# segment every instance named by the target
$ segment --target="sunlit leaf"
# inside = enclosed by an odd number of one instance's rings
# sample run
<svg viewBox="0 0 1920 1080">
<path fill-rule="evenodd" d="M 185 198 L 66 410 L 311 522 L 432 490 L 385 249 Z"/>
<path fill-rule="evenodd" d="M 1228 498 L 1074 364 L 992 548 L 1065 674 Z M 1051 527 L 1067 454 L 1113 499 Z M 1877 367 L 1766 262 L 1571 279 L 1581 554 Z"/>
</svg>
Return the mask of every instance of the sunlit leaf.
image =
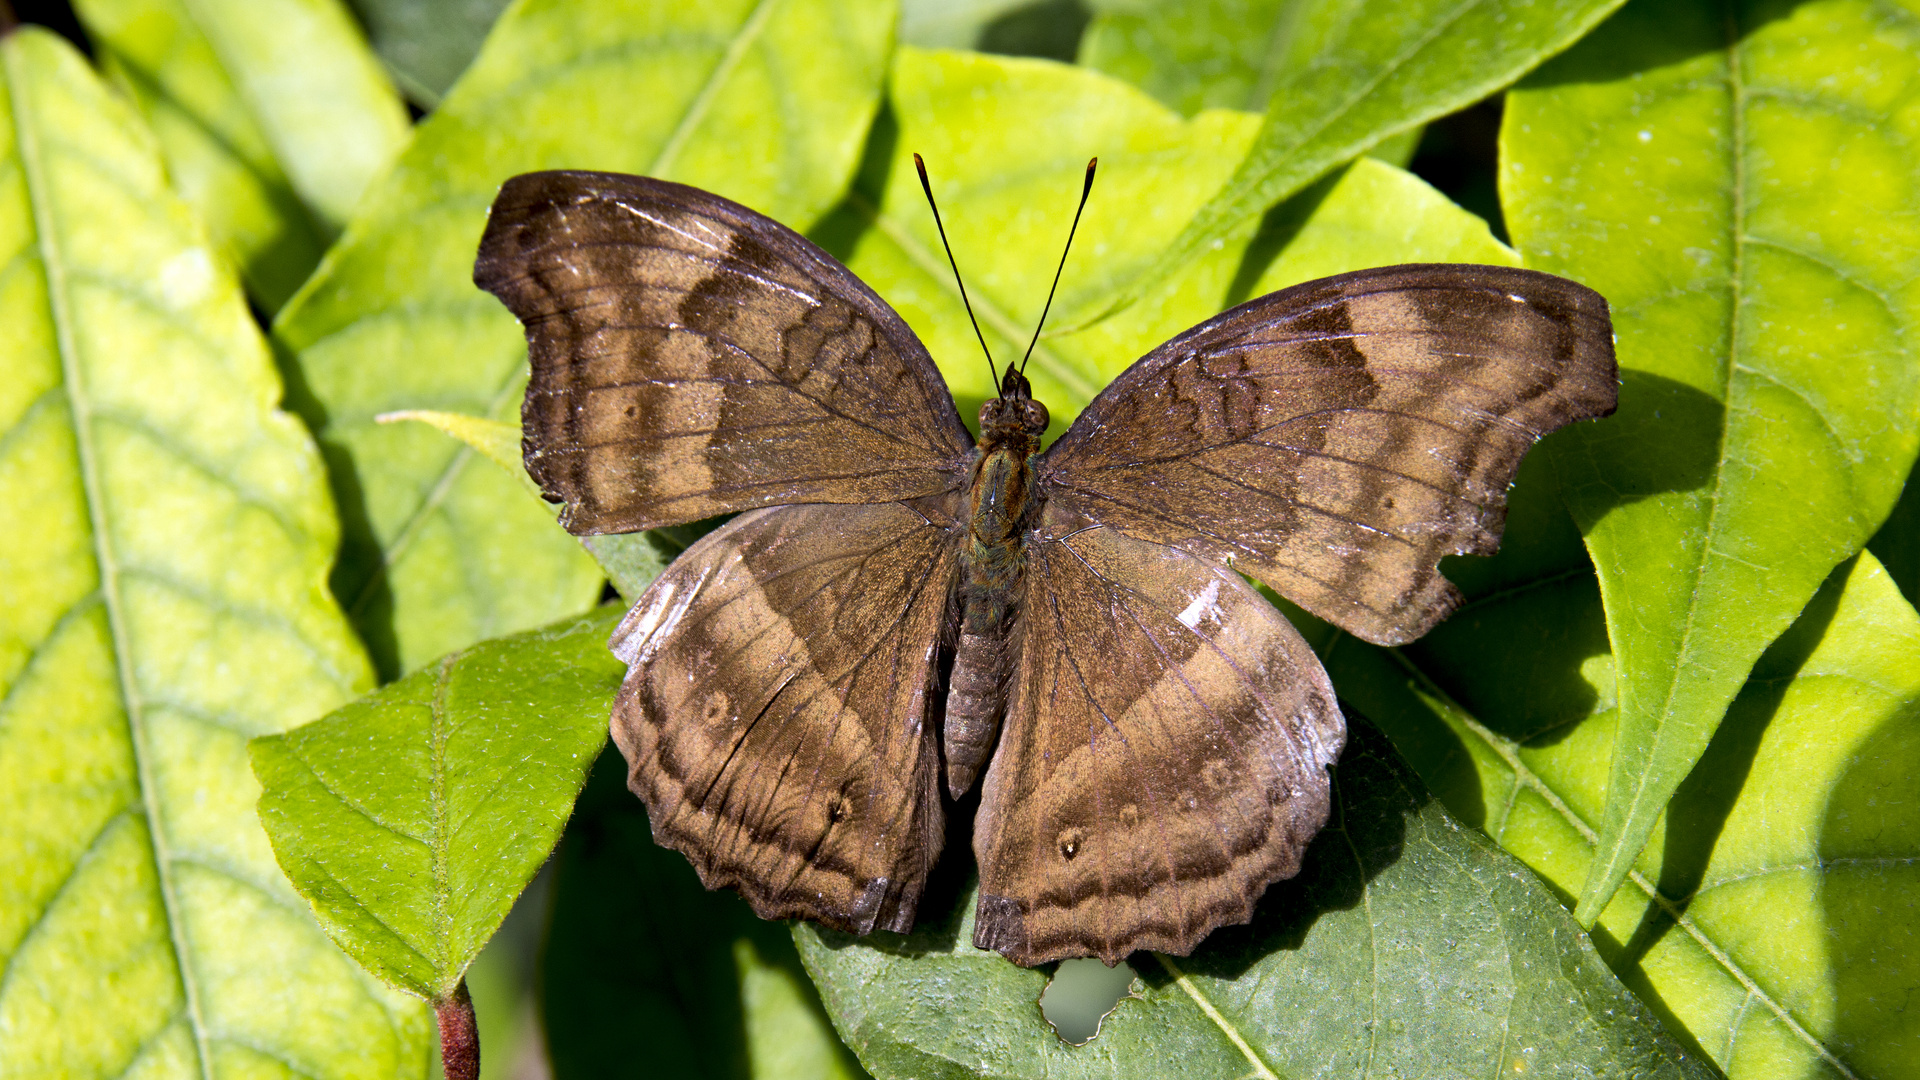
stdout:
<svg viewBox="0 0 1920 1080">
<path fill-rule="evenodd" d="M 1099 172 L 1049 319 L 1065 326 L 1111 302 L 1118 288 L 1152 259 L 1221 179 L 1258 124 L 1253 115 L 1214 109 L 1185 120 L 1123 82 L 1045 61 L 901 49 L 893 71 L 890 157 L 873 165 L 843 211 L 818 230 L 925 340 L 969 420 L 991 391 L 989 376 L 913 170 L 912 150 L 925 158 L 975 311 L 1000 364 L 1022 355 L 1042 311 L 1089 157 L 1100 156 Z M 1367 266 L 1412 261 L 1512 262 L 1513 254 L 1490 237 L 1484 224 L 1403 171 L 1365 160 L 1236 232 L 1221 247 L 1125 313 L 1078 332 L 1041 338 L 1028 369 L 1037 397 L 1049 404 L 1056 436 L 1099 388 L 1159 342 L 1241 301 L 1303 280 Z"/>
<path fill-rule="evenodd" d="M 278 308 L 310 273 L 370 182 L 384 172 L 410 131 L 405 109 L 340 0 L 78 0 L 74 5 L 109 72 L 146 115 L 160 143 L 173 183 L 236 260 L 255 300 L 269 313 Z"/>
<path fill-rule="evenodd" d="M 799 961 L 786 924 L 759 920 L 736 895 L 707 893 L 683 857 L 654 845 L 644 806 L 626 789 L 624 760 L 610 748 L 596 767 L 556 859 L 554 907 L 542 974 L 544 1014 L 557 1080 L 666 1076 L 766 1080 L 838 1080 L 865 1076 L 848 1051 L 841 1046 Z"/>
<path fill-rule="evenodd" d="M 1508 226 L 1531 266 L 1583 280 L 1613 303 L 1623 375 L 1620 415 L 1559 445 L 1560 476 L 1597 568 L 1619 673 L 1621 717 L 1599 850 L 1580 895 L 1579 917 L 1591 921 L 1627 874 L 1664 806 L 1695 764 L 1760 652 L 1794 620 L 1831 568 L 1861 548 L 1892 507 L 1915 456 L 1920 395 L 1920 152 L 1920 5 L 1827 0 L 1798 6 L 1643 3 L 1632 6 L 1510 98 L 1503 134 L 1503 190 Z"/>
<path fill-rule="evenodd" d="M 1837 573 L 1755 668 L 1691 779 L 1682 785 L 1649 846 L 1595 927 L 1601 953 L 1624 980 L 1736 1080 L 1778 1077 L 1912 1077 L 1920 1074 L 1920 1021 L 1905 1004 L 1920 990 L 1920 940 L 1908 914 L 1920 900 L 1920 795 L 1909 774 L 1920 753 L 1920 621 L 1869 555 Z M 1571 899 L 1592 859 L 1607 784 L 1607 758 L 1619 717 L 1598 587 L 1576 548 L 1561 547 L 1562 570 L 1549 556 L 1479 583 L 1467 606 L 1423 641 L 1393 653 L 1345 637 L 1322 645 L 1337 683 L 1381 724 L 1455 813 L 1480 825 Z"/>
<path fill-rule="evenodd" d="M 308 1077 L 421 1076 L 426 1064 L 424 1012 L 371 980 L 328 942 L 277 867 L 252 809 L 258 790 L 244 758 L 246 739 L 304 722 L 370 686 L 369 665 L 323 585 L 337 534 L 318 455 L 297 419 L 274 409 L 282 388 L 236 283 L 187 207 L 168 191 L 154 140 L 68 44 L 30 27 L 0 41 L 0 451 L 0 829 L 0 1076 L 232 1077 L 288 1068 Z"/>
<path fill-rule="evenodd" d="M 1354 0 L 1095 0 L 1096 15 L 1083 40 L 1078 62 L 1136 84 L 1169 106 L 1189 115 L 1209 106 L 1264 112 L 1275 88 L 1292 73 L 1321 59 L 1324 48 L 1351 32 L 1350 21 L 1366 14 Z"/>
<path fill-rule="evenodd" d="M 387 180 L 375 190 L 317 278 L 284 311 L 274 331 L 301 382 L 291 399 L 319 433 L 333 470 L 347 535 L 333 585 L 385 674 L 398 673 L 465 644 L 578 612 L 598 599 L 601 577 L 593 563 L 509 477 L 442 435 L 419 424 L 375 425 L 379 413 L 423 408 L 504 419 L 516 413 L 527 365 L 522 330 L 499 303 L 471 285 L 471 268 L 486 209 L 503 179 L 524 170 L 569 167 L 649 173 L 700 184 L 803 228 L 837 200 L 857 161 L 877 98 L 894 12 L 879 1 L 767 0 L 665 6 L 577 1 L 519 5 L 504 16 L 459 85 L 425 122 Z"/>
<path fill-rule="evenodd" d="M 607 717 L 624 668 L 605 648 L 622 610 L 614 605 L 575 620 L 460 650 L 309 725 L 252 743 L 253 767 L 264 789 L 259 812 L 280 862 L 336 942 L 361 964 L 393 985 L 422 997 L 445 1000 L 553 848 L 593 760 L 607 740 Z"/>
<path fill-rule="evenodd" d="M 1188 115 L 1213 106 L 1263 112 L 1283 75 L 1321 61 L 1320 52 L 1338 43 L 1348 21 L 1360 12 L 1353 0 L 1101 0 L 1081 44 L 1077 62 L 1135 84 L 1169 106 Z M 1404 168 L 1412 157 L 1424 128 L 1414 126 L 1382 140 L 1368 150 L 1369 155 Z"/>
<path fill-rule="evenodd" d="M 1620 4 L 1619 0 L 1360 0 L 1335 14 L 1310 65 L 1291 71 L 1274 86 L 1269 110 L 1259 134 L 1234 173 L 1125 292 L 1129 301 L 1154 289 L 1275 202 L 1289 196 L 1382 140 L 1483 98 L 1571 44 Z"/>
</svg>

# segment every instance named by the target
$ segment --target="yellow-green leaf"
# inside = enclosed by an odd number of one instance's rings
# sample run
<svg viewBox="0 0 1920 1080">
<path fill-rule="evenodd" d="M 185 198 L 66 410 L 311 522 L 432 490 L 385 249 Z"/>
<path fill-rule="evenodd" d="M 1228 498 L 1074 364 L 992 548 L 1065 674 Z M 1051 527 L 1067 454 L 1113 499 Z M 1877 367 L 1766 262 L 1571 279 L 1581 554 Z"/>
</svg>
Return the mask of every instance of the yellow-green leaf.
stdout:
<svg viewBox="0 0 1920 1080">
<path fill-rule="evenodd" d="M 174 184 L 240 266 L 252 296 L 268 312 L 278 309 L 315 267 L 328 241 L 338 232 L 368 185 L 385 170 L 410 132 L 406 111 L 340 0 L 77 0 L 75 5 L 109 72 L 152 124 Z"/>
<path fill-rule="evenodd" d="M 1253 114 L 1212 109 L 1186 120 L 1127 84 L 1082 69 L 1045 61 L 902 48 L 892 78 L 892 153 L 819 231 L 856 273 L 892 304 L 929 347 L 968 419 L 992 392 L 991 381 L 913 169 L 912 151 L 924 156 L 976 314 L 1000 365 L 1021 355 L 1040 317 L 1089 157 L 1099 156 L 1100 167 L 1048 323 L 1068 327 L 1104 307 L 1151 261 L 1224 177 L 1259 125 Z M 1100 388 L 1158 343 L 1242 300 L 1307 279 L 1374 265 L 1414 261 L 1512 262 L 1514 256 L 1479 221 L 1407 173 L 1376 161 L 1361 161 L 1259 221 L 1248 221 L 1211 252 L 1127 311 L 1085 329 L 1042 337 L 1028 372 L 1059 433 Z"/>
<path fill-rule="evenodd" d="M 259 811 L 280 862 L 338 944 L 369 970 L 401 989 L 432 1000 L 450 999 L 468 967 L 551 851 L 593 761 L 607 740 L 607 717 L 625 668 L 605 647 L 622 609 L 611 605 L 587 616 L 456 652 L 311 724 L 252 743 L 252 764 L 264 788 Z"/>
<path fill-rule="evenodd" d="M 1594 919 L 1632 866 L 1664 806 L 1699 758 L 1757 656 L 1792 622 L 1833 567 L 1859 550 L 1895 504 L 1920 440 L 1920 18 L 1914 0 L 1823 0 L 1786 11 L 1766 3 L 1635 3 L 1511 97 L 1502 136 L 1505 219 L 1530 266 L 1583 280 L 1613 304 L 1623 378 L 1620 414 L 1561 443 L 1555 461 L 1597 569 L 1619 678 L 1621 712 L 1599 850 L 1580 895 L 1579 917 Z"/>
<path fill-rule="evenodd" d="M 1214 193 L 1128 289 L 1121 302 L 1139 298 L 1272 205 L 1387 138 L 1469 104 L 1502 87 L 1577 40 L 1622 0 L 1360 0 L 1335 10 L 1318 36 L 1313 61 L 1290 70 L 1273 89 L 1264 124 L 1230 179 Z"/>
<path fill-rule="evenodd" d="M 520 171 L 565 167 L 649 173 L 703 185 L 802 228 L 833 204 L 853 171 L 877 100 L 894 11 L 878 0 L 725 0 L 691 6 L 546 0 L 512 7 L 497 23 L 481 53 L 366 203 L 320 272 L 278 318 L 275 334 L 301 382 L 292 399 L 319 434 L 334 473 L 346 536 L 333 585 L 385 674 L 397 674 L 473 641 L 546 623 L 591 606 L 603 580 L 593 563 L 507 475 L 473 460 L 475 453 L 418 424 L 375 425 L 379 413 L 421 408 L 498 418 L 515 414 L 526 369 L 523 332 L 502 306 L 471 284 L 472 265 L 486 209 L 502 181 Z"/>
<path fill-rule="evenodd" d="M 1911 1078 L 1920 1075 L 1920 1020 L 1909 1004 L 1920 991 L 1920 941 L 1910 913 L 1920 904 L 1920 793 L 1911 776 L 1920 754 L 1920 620 L 1869 554 L 1834 574 L 1791 629 L 1759 661 L 1691 778 L 1680 788 L 1649 845 L 1595 926 L 1596 944 L 1615 971 L 1735 1080 L 1793 1077 Z M 1620 715 L 1594 575 L 1578 562 L 1558 573 L 1541 566 L 1471 592 L 1468 605 L 1427 639 L 1394 652 L 1341 637 L 1328 652 L 1330 671 L 1360 707 L 1377 718 L 1456 814 L 1478 823 L 1571 900 L 1593 861 L 1607 785 L 1606 759 Z"/>
<path fill-rule="evenodd" d="M 337 531 L 318 455 L 298 420 L 274 409 L 282 388 L 236 283 L 186 206 L 168 191 L 154 140 L 68 45 L 32 27 L 0 40 L 0 458 L 0 882 L 0 1072 L 7 1077 L 222 1077 L 291 1072 L 313 1077 L 420 1076 L 427 1063 L 424 1012 L 375 983 L 329 943 L 276 865 L 255 816 L 245 740 L 304 722 L 369 686 L 370 667 L 323 586 Z"/>
</svg>

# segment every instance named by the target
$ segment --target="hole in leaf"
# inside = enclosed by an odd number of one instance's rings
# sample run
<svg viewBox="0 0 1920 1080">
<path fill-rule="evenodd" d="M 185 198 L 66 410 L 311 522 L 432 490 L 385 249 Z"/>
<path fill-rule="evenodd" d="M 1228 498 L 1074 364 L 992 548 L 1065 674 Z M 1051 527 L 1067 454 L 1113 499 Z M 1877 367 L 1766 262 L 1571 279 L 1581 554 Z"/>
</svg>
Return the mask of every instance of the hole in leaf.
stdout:
<svg viewBox="0 0 1920 1080">
<path fill-rule="evenodd" d="M 1132 968 L 1123 962 L 1110 969 L 1096 958 L 1062 960 L 1038 1001 L 1043 1015 L 1062 1040 L 1076 1046 L 1088 1043 L 1097 1035 L 1103 1021 L 1129 993 L 1136 977 Z"/>
</svg>

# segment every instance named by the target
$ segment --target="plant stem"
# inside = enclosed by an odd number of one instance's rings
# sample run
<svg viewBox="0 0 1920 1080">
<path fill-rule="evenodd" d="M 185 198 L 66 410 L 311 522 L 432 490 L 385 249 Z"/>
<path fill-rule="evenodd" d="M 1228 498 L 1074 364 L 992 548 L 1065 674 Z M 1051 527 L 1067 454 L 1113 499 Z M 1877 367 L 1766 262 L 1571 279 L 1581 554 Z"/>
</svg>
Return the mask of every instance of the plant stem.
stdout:
<svg viewBox="0 0 1920 1080">
<path fill-rule="evenodd" d="M 435 1000 L 434 1005 L 441 1041 L 443 1072 L 447 1080 L 478 1080 L 480 1073 L 480 1045 L 474 1009 L 463 978 L 449 999 Z"/>
</svg>

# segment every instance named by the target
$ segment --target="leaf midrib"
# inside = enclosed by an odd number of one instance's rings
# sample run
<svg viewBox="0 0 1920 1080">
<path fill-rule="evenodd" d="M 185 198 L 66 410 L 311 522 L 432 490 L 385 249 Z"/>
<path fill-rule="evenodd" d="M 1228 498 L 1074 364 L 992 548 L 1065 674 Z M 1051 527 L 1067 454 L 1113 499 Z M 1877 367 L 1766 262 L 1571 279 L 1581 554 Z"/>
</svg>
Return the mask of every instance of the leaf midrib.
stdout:
<svg viewBox="0 0 1920 1080">
<path fill-rule="evenodd" d="M 433 877 L 433 923 L 441 935 L 438 964 L 444 969 L 454 957 L 452 920 L 447 909 L 450 891 L 449 850 L 451 841 L 447 828 L 447 783 L 448 777 L 446 744 L 450 736 L 447 697 L 456 665 L 465 652 L 454 652 L 441 660 L 429 712 L 431 725 L 430 738 L 431 772 L 429 803 L 430 866 Z M 453 985 L 435 988 L 449 997 L 456 991 Z"/>
<path fill-rule="evenodd" d="M 0 43 L 0 61 L 5 67 L 17 150 L 36 232 L 35 240 L 47 282 L 49 313 L 53 322 L 89 518 L 102 603 L 107 613 L 117 678 L 151 848 L 176 976 L 180 980 L 202 1080 L 212 1080 L 211 1049 L 197 982 L 183 944 L 187 939 L 167 840 L 150 766 L 144 708 L 129 660 L 131 647 L 119 582 L 119 564 L 106 527 L 108 517 L 78 345 L 74 338 L 72 302 L 68 292 L 67 268 L 52 210 L 43 194 L 51 190 L 35 120 L 26 107 L 30 97 L 27 75 L 22 69 L 20 38 Z"/>
<path fill-rule="evenodd" d="M 760 0 L 736 32 L 697 93 L 688 105 L 651 165 L 648 175 L 661 176 L 671 170 L 677 157 L 698 126 L 705 118 L 713 103 L 745 56 L 746 52 L 759 37 L 774 10 L 783 0 Z"/>
<path fill-rule="evenodd" d="M 1255 1051 L 1251 1045 L 1207 996 L 1203 994 L 1186 973 L 1166 954 L 1154 951 L 1153 956 L 1194 1003 L 1206 1018 L 1216 1026 L 1245 1057 L 1255 1070 L 1253 1075 L 1264 1080 L 1280 1080 Z"/>
<path fill-rule="evenodd" d="M 1729 131 L 1731 179 L 1730 244 L 1726 349 L 1720 377 L 1722 403 L 1729 403 L 1740 345 L 1739 332 L 1746 244 L 1745 103 L 1737 12 L 1725 5 L 1727 72 L 1724 83 L 1729 99 Z M 1732 408 L 1722 408 L 1713 480 L 1708 497 L 1708 519 L 1701 537 L 1701 553 L 1695 562 L 1681 635 L 1659 709 L 1651 714 L 1658 718 L 1648 756 L 1650 764 L 1673 721 L 1674 704 L 1695 648 L 1694 639 L 1703 588 L 1721 531 Z M 1645 839 L 1629 853 L 1627 825 L 1643 813 L 1652 767 L 1634 771 L 1632 794 L 1617 815 L 1611 808 L 1621 805 L 1610 791 L 1605 816 L 1608 834 L 1617 820 L 1620 831 L 1606 847 L 1595 841 L 1594 859 L 1577 905 L 1576 917 L 1585 925 L 1596 921 L 1618 886 L 1607 886 L 1629 868 Z M 1631 713 L 1625 706 L 1639 696 L 1631 691 L 1636 681 L 1631 672 L 1621 672 L 1620 691 L 1623 724 Z M 1610 767 L 1612 779 L 1620 779 L 1619 773 Z M 1720 716 L 1709 722 L 1717 728 Z"/>
</svg>

